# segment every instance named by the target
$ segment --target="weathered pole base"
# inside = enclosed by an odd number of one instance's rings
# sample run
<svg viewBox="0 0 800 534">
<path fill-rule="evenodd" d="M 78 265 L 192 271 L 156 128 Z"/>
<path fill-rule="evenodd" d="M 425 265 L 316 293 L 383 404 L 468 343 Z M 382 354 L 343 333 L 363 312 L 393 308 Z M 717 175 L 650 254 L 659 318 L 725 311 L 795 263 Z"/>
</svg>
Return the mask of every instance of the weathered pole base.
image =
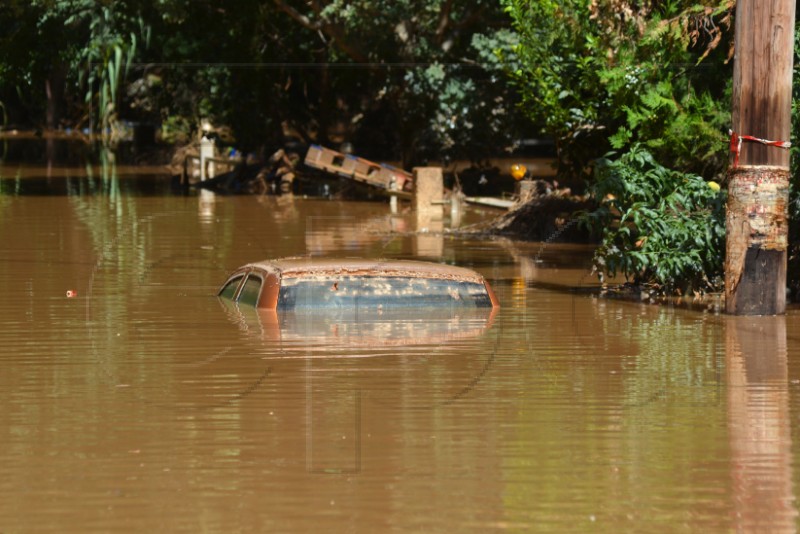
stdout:
<svg viewBox="0 0 800 534">
<path fill-rule="evenodd" d="M 782 167 L 760 166 L 741 166 L 730 169 L 728 178 L 727 231 L 725 290 L 727 313 L 737 315 L 777 315 L 785 313 L 786 303 L 786 279 L 788 236 L 788 214 L 789 170 Z"/>
</svg>

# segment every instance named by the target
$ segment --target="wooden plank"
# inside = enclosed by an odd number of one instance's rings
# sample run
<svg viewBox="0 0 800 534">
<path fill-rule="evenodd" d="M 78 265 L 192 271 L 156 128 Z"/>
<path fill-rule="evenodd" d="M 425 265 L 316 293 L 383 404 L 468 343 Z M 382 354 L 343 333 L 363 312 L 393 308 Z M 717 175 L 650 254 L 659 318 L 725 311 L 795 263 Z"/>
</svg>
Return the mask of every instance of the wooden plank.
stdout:
<svg viewBox="0 0 800 534">
<path fill-rule="evenodd" d="M 344 154 L 319 145 L 310 145 L 303 163 L 307 166 L 345 178 L 355 180 L 379 189 L 389 190 L 394 187 L 399 191 L 408 191 L 413 180 L 412 174 L 406 171 L 387 164 L 380 164 L 354 155 Z"/>
<path fill-rule="evenodd" d="M 511 200 L 492 197 L 466 197 L 465 200 L 467 203 L 491 207 L 503 209 L 509 209 L 516 203 Z"/>
</svg>

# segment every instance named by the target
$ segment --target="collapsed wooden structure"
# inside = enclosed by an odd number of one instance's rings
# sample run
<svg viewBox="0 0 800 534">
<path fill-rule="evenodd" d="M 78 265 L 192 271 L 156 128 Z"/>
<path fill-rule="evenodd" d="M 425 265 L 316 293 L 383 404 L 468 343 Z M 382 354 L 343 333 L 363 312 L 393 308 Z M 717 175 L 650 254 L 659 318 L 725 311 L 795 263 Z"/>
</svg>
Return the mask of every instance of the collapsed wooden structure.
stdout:
<svg viewBox="0 0 800 534">
<path fill-rule="evenodd" d="M 376 163 L 354 155 L 346 154 L 318 145 L 311 145 L 308 150 L 304 162 L 306 166 L 363 184 L 384 194 L 398 196 L 402 198 L 410 198 L 413 187 L 413 174 L 385 163 Z"/>
</svg>

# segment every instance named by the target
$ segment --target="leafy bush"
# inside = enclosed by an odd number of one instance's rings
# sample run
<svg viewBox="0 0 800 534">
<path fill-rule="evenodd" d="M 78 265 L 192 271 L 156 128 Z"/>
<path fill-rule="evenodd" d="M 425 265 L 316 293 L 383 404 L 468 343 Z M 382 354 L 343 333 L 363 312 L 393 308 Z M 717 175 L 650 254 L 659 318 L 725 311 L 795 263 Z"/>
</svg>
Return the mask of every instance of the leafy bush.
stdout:
<svg viewBox="0 0 800 534">
<path fill-rule="evenodd" d="M 170 115 L 163 120 L 162 124 L 161 139 L 166 142 L 171 143 L 177 143 L 181 144 L 189 142 L 193 130 L 193 126 L 188 119 L 179 115 Z"/>
<path fill-rule="evenodd" d="M 701 177 L 668 169 L 656 162 L 651 154 L 638 144 L 617 160 L 603 159 L 595 166 L 596 180 L 592 189 L 600 207 L 585 216 L 585 222 L 602 236 L 602 241 L 594 256 L 595 267 L 601 275 L 623 273 L 629 281 L 638 284 L 654 284 L 664 291 L 713 291 L 721 289 L 722 281 L 725 235 L 725 195 L 715 182 L 706 182 Z"/>
<path fill-rule="evenodd" d="M 503 7 L 512 19 L 519 43 L 510 54 L 502 54 L 523 98 L 523 111 L 557 143 L 559 177 L 565 181 L 584 177 L 593 160 L 609 150 L 627 151 L 634 143 L 640 143 L 659 159 L 681 170 L 700 174 L 709 179 L 723 174 L 726 164 L 725 135 L 730 123 L 730 86 L 732 64 L 727 56 L 733 34 L 731 14 L 734 3 L 730 0 L 710 0 L 701 4 L 693 0 L 675 0 L 667 2 L 562 0 L 502 0 Z"/>
</svg>

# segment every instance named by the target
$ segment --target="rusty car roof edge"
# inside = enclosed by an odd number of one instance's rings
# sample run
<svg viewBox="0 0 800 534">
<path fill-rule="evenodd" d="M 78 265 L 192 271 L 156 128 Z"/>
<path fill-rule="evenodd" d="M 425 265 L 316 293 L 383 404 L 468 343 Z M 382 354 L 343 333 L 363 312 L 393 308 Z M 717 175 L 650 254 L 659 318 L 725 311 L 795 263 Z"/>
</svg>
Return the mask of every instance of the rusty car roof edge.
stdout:
<svg viewBox="0 0 800 534">
<path fill-rule="evenodd" d="M 249 263 L 236 271 L 248 268 L 259 268 L 282 276 L 325 275 L 346 274 L 350 275 L 389 276 L 420 278 L 435 278 L 468 281 L 483 283 L 485 279 L 482 275 L 470 269 L 438 263 L 410 260 L 372 259 L 350 258 L 321 258 L 293 257 Z"/>
</svg>

